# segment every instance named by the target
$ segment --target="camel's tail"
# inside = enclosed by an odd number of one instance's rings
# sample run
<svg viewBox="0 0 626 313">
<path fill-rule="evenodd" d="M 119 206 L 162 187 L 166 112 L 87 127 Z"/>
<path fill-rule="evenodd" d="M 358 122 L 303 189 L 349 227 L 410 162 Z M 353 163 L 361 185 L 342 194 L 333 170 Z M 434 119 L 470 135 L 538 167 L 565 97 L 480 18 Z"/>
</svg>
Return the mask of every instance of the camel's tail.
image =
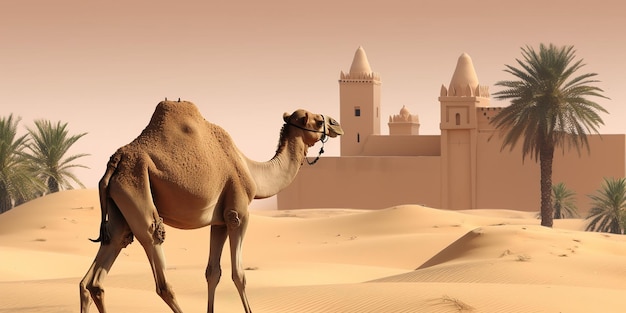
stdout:
<svg viewBox="0 0 626 313">
<path fill-rule="evenodd" d="M 120 160 L 120 153 L 117 152 L 112 156 L 107 164 L 106 172 L 99 182 L 99 195 L 101 210 L 101 221 L 99 235 L 98 239 L 88 239 L 94 242 L 100 242 L 103 244 L 109 244 L 111 239 L 110 234 L 108 227 L 108 211 L 109 191 L 108 187 L 110 179 L 116 171 L 118 164 Z"/>
</svg>

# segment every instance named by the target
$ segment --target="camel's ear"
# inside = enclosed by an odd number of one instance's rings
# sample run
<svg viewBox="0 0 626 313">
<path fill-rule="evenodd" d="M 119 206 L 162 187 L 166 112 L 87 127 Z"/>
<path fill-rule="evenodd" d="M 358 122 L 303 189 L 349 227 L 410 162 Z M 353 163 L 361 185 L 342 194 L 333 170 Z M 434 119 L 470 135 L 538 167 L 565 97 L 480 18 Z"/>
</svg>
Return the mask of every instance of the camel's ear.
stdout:
<svg viewBox="0 0 626 313">
<path fill-rule="evenodd" d="M 307 123 L 309 118 L 308 115 L 308 113 L 304 113 L 306 114 L 302 117 L 298 119 L 298 123 L 302 126 L 305 127 Z"/>
<path fill-rule="evenodd" d="M 288 123 L 289 121 L 289 119 L 291 115 L 288 113 L 286 111 L 283 115 L 283 119 L 285 123 Z"/>
</svg>

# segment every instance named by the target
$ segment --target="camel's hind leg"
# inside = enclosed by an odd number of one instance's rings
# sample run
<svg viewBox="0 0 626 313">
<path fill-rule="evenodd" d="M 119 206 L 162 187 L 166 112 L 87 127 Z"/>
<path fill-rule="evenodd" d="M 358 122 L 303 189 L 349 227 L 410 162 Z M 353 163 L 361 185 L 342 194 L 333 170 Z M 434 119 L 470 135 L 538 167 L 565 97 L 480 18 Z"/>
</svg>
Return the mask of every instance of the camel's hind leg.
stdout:
<svg viewBox="0 0 626 313">
<path fill-rule="evenodd" d="M 132 179 L 126 178 L 122 175 L 117 179 L 112 179 L 109 183 L 109 191 L 110 195 L 118 206 L 136 239 L 140 242 L 145 251 L 151 267 L 156 287 L 156 292 L 175 313 L 182 312 L 175 298 L 174 292 L 166 280 L 165 269 L 165 258 L 162 246 L 165 237 L 164 224 L 154 203 L 152 195 L 150 176 L 148 168 L 154 165 L 147 155 L 142 155 L 133 163 L 124 163 L 123 159 L 118 165 L 118 173 L 132 173 Z"/>
<path fill-rule="evenodd" d="M 177 302 L 173 290 L 166 279 L 165 272 L 165 259 L 161 244 L 154 244 L 143 245 L 151 265 L 155 281 L 157 294 L 163 299 L 173 312 L 178 313 L 182 312 L 182 311 Z"/>
<path fill-rule="evenodd" d="M 167 281 L 165 273 L 166 266 L 164 253 L 162 248 L 162 244 L 164 240 L 164 225 L 155 208 L 151 201 L 147 201 L 135 202 L 136 198 L 129 198 L 119 197 L 115 200 L 126 204 L 124 214 L 135 237 L 142 245 L 148 258 L 154 277 L 157 293 L 165 302 L 169 306 L 173 312 L 178 313 L 182 312 L 176 300 L 173 290 Z"/>
<path fill-rule="evenodd" d="M 132 234 L 126 222 L 115 205 L 111 203 L 108 211 L 109 215 L 109 229 L 111 237 L 110 243 L 106 244 L 101 244 L 96 256 L 91 266 L 79 285 L 81 304 L 81 313 L 88 313 L 92 298 L 99 312 L 103 313 L 106 312 L 104 304 L 104 295 L 103 282 L 120 252 L 122 248 L 126 247 L 132 240 Z"/>
</svg>

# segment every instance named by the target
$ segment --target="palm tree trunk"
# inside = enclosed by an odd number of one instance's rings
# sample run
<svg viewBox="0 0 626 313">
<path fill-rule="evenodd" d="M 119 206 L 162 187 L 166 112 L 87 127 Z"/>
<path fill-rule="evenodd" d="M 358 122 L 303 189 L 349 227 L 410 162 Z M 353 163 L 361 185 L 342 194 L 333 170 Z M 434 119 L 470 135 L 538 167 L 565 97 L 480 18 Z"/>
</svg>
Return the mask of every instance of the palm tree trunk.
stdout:
<svg viewBox="0 0 626 313">
<path fill-rule="evenodd" d="M 540 171 L 541 180 L 540 184 L 541 192 L 541 226 L 552 227 L 554 214 L 552 204 L 552 167 L 554 151 L 554 146 L 549 144 L 545 144 L 541 146 L 540 157 Z"/>
<path fill-rule="evenodd" d="M 11 196 L 10 197 L 7 189 L 1 181 L 0 184 L 0 213 L 3 213 L 13 208 Z"/>
<path fill-rule="evenodd" d="M 553 208 L 554 212 L 554 219 L 561 219 L 563 218 L 561 210 L 561 205 L 557 203 Z"/>
<path fill-rule="evenodd" d="M 0 214 L 10 210 L 13 207 L 11 202 L 10 199 L 6 199 L 4 197 L 1 201 L 0 199 Z"/>
<path fill-rule="evenodd" d="M 53 177 L 49 177 L 47 182 L 48 188 L 50 193 L 54 193 L 59 191 L 59 185 L 58 181 L 54 178 Z"/>
</svg>

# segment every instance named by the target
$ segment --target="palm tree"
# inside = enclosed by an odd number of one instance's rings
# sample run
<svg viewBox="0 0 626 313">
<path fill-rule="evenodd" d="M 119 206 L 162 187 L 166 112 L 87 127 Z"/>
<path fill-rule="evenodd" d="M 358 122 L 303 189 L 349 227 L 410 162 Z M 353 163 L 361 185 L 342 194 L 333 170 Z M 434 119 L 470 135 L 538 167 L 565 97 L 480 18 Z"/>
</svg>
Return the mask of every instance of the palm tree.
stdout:
<svg viewBox="0 0 626 313">
<path fill-rule="evenodd" d="M 540 163 L 541 217 L 541 225 L 551 227 L 553 223 L 552 190 L 552 166 L 555 147 L 561 147 L 565 152 L 565 145 L 569 148 L 574 147 L 580 153 L 581 146 L 589 149 L 586 133 L 593 132 L 598 133 L 598 127 L 604 123 L 598 112 L 608 113 L 603 107 L 587 98 L 592 97 L 607 98 L 602 95 L 603 89 L 589 85 L 599 81 L 590 79 L 598 74 L 590 73 L 574 76 L 584 65 L 581 60 L 574 61 L 575 53 L 573 46 L 557 47 L 551 44 L 548 46 L 541 44 L 538 52 L 530 47 L 522 48 L 523 60 L 516 59 L 520 69 L 507 65 L 505 71 L 515 76 L 518 80 L 500 81 L 495 84 L 506 88 L 494 94 L 496 99 L 511 99 L 511 104 L 494 117 L 491 122 L 504 133 L 502 149 L 509 145 L 511 151 L 518 141 L 522 140 L 522 160 L 528 155 Z"/>
<path fill-rule="evenodd" d="M 626 226 L 626 178 L 616 179 L 609 179 L 605 178 L 601 188 L 597 190 L 595 195 L 590 195 L 592 202 L 592 207 L 588 216 L 586 219 L 590 220 L 586 228 L 587 231 L 593 231 L 606 232 L 618 234 L 624 234 Z"/>
<path fill-rule="evenodd" d="M 35 120 L 36 129 L 27 128 L 32 140 L 26 145 L 30 152 L 27 157 L 38 167 L 40 180 L 44 181 L 51 193 L 57 192 L 62 189 L 72 189 L 72 181 L 77 184 L 84 189 L 82 182 L 69 170 L 76 167 L 85 168 L 87 166 L 71 163 L 77 159 L 89 155 L 87 154 L 78 154 L 65 157 L 66 153 L 75 142 L 87 133 L 69 136 L 66 123 L 57 122 L 55 126 L 49 120 Z"/>
<path fill-rule="evenodd" d="M 567 188 L 565 184 L 562 182 L 552 186 L 552 191 L 554 214 L 554 219 L 574 218 L 579 216 L 578 209 L 576 205 L 575 192 Z"/>
<path fill-rule="evenodd" d="M 13 206 L 31 199 L 44 192 L 45 186 L 35 177 L 37 176 L 32 166 L 24 156 L 22 152 L 26 145 L 28 140 L 27 135 L 17 137 L 17 126 L 20 120 L 19 118 L 14 119 L 12 114 L 7 118 L 0 118 L 0 213 L 10 210 Z"/>
</svg>

